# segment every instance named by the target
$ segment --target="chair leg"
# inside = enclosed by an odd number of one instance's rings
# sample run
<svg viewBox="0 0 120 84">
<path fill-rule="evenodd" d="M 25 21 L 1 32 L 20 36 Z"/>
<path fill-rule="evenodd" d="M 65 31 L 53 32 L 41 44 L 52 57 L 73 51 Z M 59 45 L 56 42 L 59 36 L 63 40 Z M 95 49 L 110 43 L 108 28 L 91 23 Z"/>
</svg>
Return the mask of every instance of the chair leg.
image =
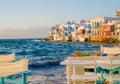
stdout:
<svg viewBox="0 0 120 84">
<path fill-rule="evenodd" d="M 4 77 L 2 77 L 1 80 L 1 84 L 5 84 Z"/>
<path fill-rule="evenodd" d="M 23 84 L 27 84 L 27 73 L 23 73 L 22 76 Z"/>
</svg>

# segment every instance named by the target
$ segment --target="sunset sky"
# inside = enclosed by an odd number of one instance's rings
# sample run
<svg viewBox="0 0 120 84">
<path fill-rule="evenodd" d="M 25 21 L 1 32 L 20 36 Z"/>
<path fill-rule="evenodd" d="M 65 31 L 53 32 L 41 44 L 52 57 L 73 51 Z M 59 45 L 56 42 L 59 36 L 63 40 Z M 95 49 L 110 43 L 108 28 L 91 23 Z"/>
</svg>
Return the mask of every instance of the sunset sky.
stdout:
<svg viewBox="0 0 120 84">
<path fill-rule="evenodd" d="M 116 10 L 120 11 L 120 0 L 0 0 L 0 39 L 7 38 L 33 38 L 48 37 L 49 31 L 51 26 L 55 24 L 65 23 L 68 21 L 74 21 L 72 20 L 78 21 L 82 19 L 89 20 L 90 18 L 104 16 L 114 16 L 114 14 Z"/>
</svg>

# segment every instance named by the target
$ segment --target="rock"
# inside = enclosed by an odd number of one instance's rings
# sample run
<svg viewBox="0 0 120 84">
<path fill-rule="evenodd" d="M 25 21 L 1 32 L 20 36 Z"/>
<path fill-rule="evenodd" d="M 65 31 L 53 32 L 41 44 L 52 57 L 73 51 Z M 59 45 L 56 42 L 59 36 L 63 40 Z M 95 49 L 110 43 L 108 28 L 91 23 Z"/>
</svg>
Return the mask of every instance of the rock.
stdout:
<svg viewBox="0 0 120 84">
<path fill-rule="evenodd" d="M 80 57 L 82 53 L 78 51 L 77 50 L 74 54 L 75 57 Z"/>
</svg>

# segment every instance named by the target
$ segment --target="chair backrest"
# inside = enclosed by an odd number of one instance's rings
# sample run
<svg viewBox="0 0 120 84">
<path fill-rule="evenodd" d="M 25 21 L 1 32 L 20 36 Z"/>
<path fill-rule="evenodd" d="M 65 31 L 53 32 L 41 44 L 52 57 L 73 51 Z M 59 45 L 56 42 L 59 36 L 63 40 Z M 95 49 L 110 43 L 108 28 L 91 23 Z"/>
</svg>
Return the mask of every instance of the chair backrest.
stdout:
<svg viewBox="0 0 120 84">
<path fill-rule="evenodd" d="M 97 56 L 90 56 L 86 57 L 68 57 L 69 60 L 91 60 L 92 58 L 92 60 L 97 58 Z"/>
<path fill-rule="evenodd" d="M 5 55 L 0 55 L 0 63 L 4 63 L 11 62 L 15 60 L 15 53 L 11 53 L 13 54 Z"/>
<path fill-rule="evenodd" d="M 0 63 L 0 77 L 5 77 L 11 75 L 13 75 L 27 71 L 28 71 L 28 59 L 22 59 L 22 60 L 14 62 L 8 63 Z"/>
<path fill-rule="evenodd" d="M 103 51 L 103 53 L 105 53 L 109 55 L 115 55 L 120 54 L 120 47 L 103 47 L 102 46 L 101 51 Z"/>
</svg>

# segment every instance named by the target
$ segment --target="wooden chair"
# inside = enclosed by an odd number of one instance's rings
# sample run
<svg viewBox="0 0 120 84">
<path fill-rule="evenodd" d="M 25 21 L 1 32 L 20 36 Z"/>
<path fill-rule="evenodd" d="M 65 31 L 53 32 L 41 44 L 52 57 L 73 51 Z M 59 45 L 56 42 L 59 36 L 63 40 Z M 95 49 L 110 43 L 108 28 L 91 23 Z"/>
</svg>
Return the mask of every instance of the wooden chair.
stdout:
<svg viewBox="0 0 120 84">
<path fill-rule="evenodd" d="M 15 53 L 11 53 L 13 54 L 5 55 L 0 55 L 0 63 L 6 63 L 13 62 L 15 59 Z"/>
<path fill-rule="evenodd" d="M 120 47 L 102 47 L 101 45 L 101 51 L 106 54 L 108 54 L 108 56 L 115 56 L 119 54 L 120 54 Z"/>
<path fill-rule="evenodd" d="M 10 83 L 15 84 L 27 84 L 27 80 L 28 66 L 28 59 L 23 59 L 19 61 L 12 62 L 14 59 L 15 61 L 15 54 L 9 54 L 11 55 L 4 56 L 0 56 L 0 58 L 3 58 L 5 60 L 0 60 L 0 77 L 1 79 L 0 84 Z M 17 78 L 11 78 L 11 75 L 15 75 L 20 73 L 22 73 L 22 79 L 20 80 L 15 79 Z"/>
</svg>

